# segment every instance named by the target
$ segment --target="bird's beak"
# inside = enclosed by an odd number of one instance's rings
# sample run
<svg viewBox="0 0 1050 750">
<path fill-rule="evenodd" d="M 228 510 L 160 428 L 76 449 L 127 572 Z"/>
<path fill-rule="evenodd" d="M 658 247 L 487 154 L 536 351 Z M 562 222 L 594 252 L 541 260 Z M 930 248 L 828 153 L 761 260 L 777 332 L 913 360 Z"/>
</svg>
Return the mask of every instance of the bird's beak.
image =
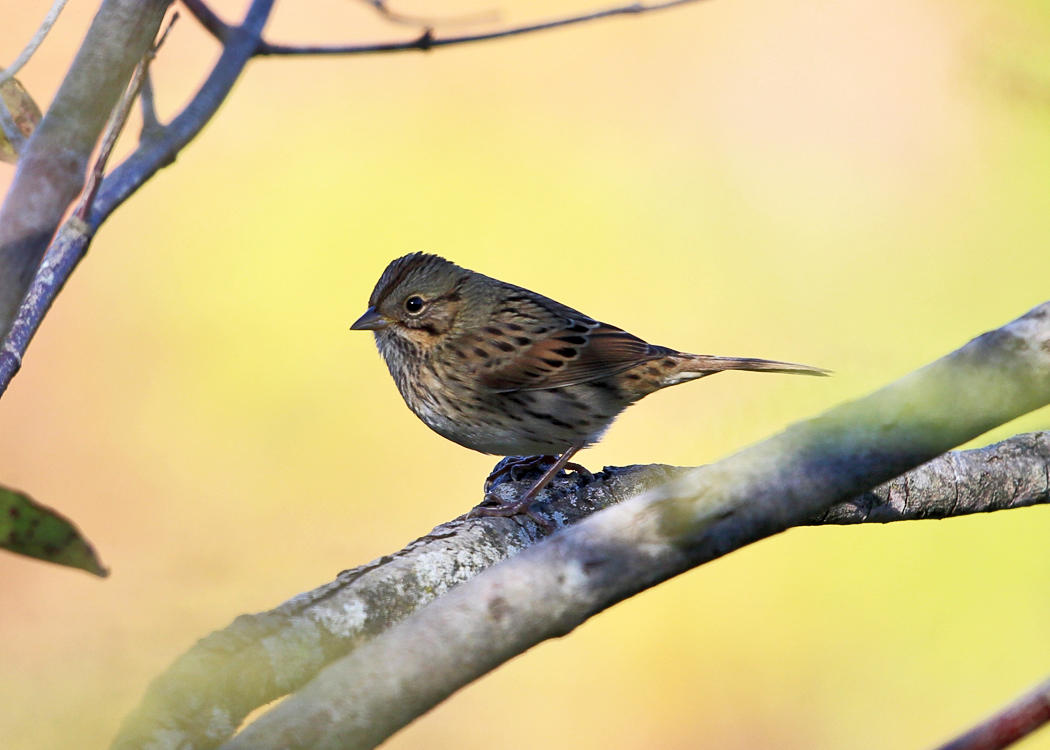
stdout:
<svg viewBox="0 0 1050 750">
<path fill-rule="evenodd" d="M 374 307 L 369 307 L 365 313 L 356 321 L 351 325 L 350 330 L 379 330 L 387 327 L 390 323 L 389 319 L 376 311 Z"/>
</svg>

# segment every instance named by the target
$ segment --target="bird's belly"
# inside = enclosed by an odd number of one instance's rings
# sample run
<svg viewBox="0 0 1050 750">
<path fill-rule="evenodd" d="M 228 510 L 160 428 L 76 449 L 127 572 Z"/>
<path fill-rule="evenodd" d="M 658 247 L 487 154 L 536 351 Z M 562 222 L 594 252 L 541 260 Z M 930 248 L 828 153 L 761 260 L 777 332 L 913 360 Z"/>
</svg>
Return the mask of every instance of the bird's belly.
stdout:
<svg viewBox="0 0 1050 750">
<path fill-rule="evenodd" d="M 457 398 L 458 408 L 452 408 L 440 398 L 423 398 L 410 405 L 419 418 L 436 432 L 461 445 L 483 453 L 498 455 L 557 455 L 575 445 L 587 445 L 598 441 L 619 412 L 582 385 L 558 389 L 501 393 L 473 393 Z"/>
</svg>

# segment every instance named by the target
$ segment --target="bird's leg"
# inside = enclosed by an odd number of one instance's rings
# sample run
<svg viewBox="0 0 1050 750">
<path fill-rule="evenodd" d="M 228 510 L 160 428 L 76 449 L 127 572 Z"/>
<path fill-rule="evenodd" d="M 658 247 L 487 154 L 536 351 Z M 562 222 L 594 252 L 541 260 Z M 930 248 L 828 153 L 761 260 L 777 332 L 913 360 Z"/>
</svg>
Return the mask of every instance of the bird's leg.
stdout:
<svg viewBox="0 0 1050 750">
<path fill-rule="evenodd" d="M 524 513 L 534 520 L 538 524 L 548 528 L 552 526 L 551 522 L 533 513 L 529 508 L 536 497 L 554 478 L 559 472 L 569 464 L 569 459 L 584 446 L 576 445 L 564 452 L 547 470 L 520 498 L 513 502 L 506 503 L 491 493 L 487 493 L 482 503 L 475 507 L 468 515 L 472 517 L 489 517 L 493 516 L 508 517 Z M 485 505 L 493 502 L 497 505 Z"/>
</svg>

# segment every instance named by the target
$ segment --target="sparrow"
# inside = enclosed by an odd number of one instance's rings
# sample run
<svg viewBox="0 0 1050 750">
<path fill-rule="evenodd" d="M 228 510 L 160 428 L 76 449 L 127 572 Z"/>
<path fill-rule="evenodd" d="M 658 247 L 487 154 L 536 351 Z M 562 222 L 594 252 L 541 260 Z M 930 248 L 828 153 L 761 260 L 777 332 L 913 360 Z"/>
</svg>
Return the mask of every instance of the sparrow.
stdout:
<svg viewBox="0 0 1050 750">
<path fill-rule="evenodd" d="M 536 457 L 495 470 L 486 481 L 486 497 L 471 515 L 510 516 L 524 513 L 546 527 L 550 523 L 529 510 L 537 495 L 563 468 L 587 471 L 569 461 L 579 450 L 597 442 L 622 410 L 654 391 L 728 370 L 739 370 L 824 376 L 827 369 L 768 359 L 691 354 L 654 344 L 537 293 L 464 268 L 436 255 L 418 252 L 395 259 L 386 267 L 371 293 L 366 311 L 350 328 L 370 331 L 405 403 L 432 430 L 460 445 L 490 455 Z M 496 478 L 509 470 L 535 463 L 551 464 L 537 482 L 517 500 L 505 503 L 488 491 Z"/>
</svg>

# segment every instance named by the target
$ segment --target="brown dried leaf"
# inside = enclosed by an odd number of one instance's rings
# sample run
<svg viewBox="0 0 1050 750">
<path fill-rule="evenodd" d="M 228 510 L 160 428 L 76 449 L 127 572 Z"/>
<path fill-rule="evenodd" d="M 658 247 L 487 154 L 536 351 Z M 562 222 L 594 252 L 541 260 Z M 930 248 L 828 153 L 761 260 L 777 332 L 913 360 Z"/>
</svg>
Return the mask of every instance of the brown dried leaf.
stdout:
<svg viewBox="0 0 1050 750">
<path fill-rule="evenodd" d="M 25 138 L 29 137 L 41 118 L 41 113 L 35 102 L 22 85 L 16 78 L 11 78 L 0 84 L 0 94 L 14 123 Z M 0 127 L 0 161 L 16 163 L 17 159 L 17 152 Z"/>
</svg>

